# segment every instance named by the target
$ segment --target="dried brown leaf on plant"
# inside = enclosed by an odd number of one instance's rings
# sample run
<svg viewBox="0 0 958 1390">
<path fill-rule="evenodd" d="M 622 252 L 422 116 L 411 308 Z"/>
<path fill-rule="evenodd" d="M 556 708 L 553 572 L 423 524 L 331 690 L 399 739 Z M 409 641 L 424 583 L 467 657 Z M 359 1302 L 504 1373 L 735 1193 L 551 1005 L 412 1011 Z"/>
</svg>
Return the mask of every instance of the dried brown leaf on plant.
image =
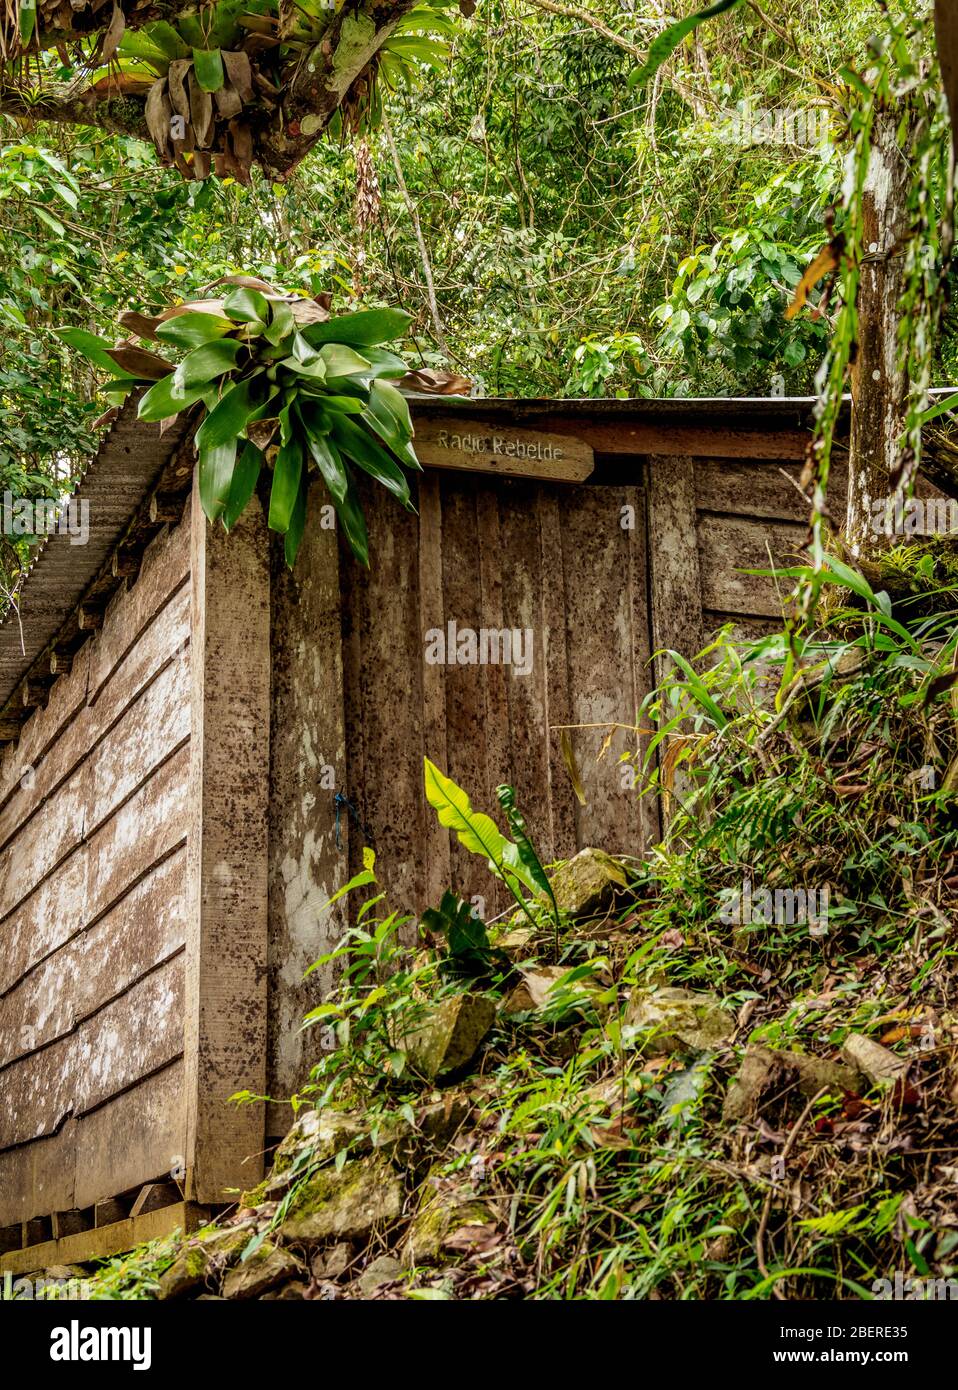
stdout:
<svg viewBox="0 0 958 1390">
<path fill-rule="evenodd" d="M 472 392 L 473 382 L 457 373 L 421 368 L 409 372 L 400 380 L 399 385 L 401 389 L 427 394 L 448 395 L 468 395 Z"/>
<path fill-rule="evenodd" d="M 795 289 L 792 301 L 784 312 L 786 320 L 793 320 L 805 305 L 810 291 L 827 275 L 838 269 L 844 245 L 843 238 L 838 237 L 825 245 L 807 268 Z"/>
</svg>

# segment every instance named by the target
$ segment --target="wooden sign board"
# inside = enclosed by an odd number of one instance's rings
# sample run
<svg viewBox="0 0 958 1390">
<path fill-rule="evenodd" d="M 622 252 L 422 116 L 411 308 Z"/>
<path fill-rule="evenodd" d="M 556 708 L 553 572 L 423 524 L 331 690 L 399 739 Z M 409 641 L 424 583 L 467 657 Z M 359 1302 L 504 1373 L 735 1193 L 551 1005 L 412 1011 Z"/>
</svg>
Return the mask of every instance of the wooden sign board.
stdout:
<svg viewBox="0 0 958 1390">
<path fill-rule="evenodd" d="M 594 471 L 594 457 L 592 447 L 574 436 L 552 434 L 454 417 L 435 417 L 417 420 L 414 447 L 423 466 L 487 473 L 510 477 L 581 483 Z"/>
</svg>

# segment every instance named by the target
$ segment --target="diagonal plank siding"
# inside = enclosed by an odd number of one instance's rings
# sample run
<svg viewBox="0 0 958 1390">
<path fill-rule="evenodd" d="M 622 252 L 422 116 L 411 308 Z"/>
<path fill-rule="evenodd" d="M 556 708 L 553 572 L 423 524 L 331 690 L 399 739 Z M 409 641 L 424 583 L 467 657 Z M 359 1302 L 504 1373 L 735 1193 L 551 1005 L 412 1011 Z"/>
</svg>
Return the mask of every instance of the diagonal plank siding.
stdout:
<svg viewBox="0 0 958 1390">
<path fill-rule="evenodd" d="M 80 652 L 70 672 L 54 684 L 47 707 L 36 711 L 0 762 L 0 1225 L 99 1200 L 165 1172 L 186 1147 L 183 1084 L 170 1084 L 183 1054 L 186 915 L 185 855 L 190 732 L 191 640 L 189 525 L 163 530 L 147 550 L 137 583 L 116 593 L 100 631 Z"/>
</svg>

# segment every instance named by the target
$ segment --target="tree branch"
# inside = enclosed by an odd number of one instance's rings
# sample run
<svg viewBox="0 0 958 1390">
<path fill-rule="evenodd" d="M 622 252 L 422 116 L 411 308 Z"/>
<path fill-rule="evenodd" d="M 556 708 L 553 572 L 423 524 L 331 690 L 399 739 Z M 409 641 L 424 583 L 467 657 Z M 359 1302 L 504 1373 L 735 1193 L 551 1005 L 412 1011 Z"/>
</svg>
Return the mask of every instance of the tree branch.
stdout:
<svg viewBox="0 0 958 1390">
<path fill-rule="evenodd" d="M 47 121 L 69 125 L 96 127 L 112 134 L 119 134 L 149 140 L 144 114 L 143 100 L 135 97 L 120 96 L 100 99 L 91 91 L 72 96 L 43 95 L 32 99 L 27 97 L 22 89 L 0 83 L 0 113 L 22 120 Z"/>
<path fill-rule="evenodd" d="M 260 90 L 255 101 L 244 106 L 241 117 L 252 139 L 252 157 L 270 177 L 281 179 L 291 172 L 323 134 L 336 112 L 362 102 L 376 77 L 371 65 L 401 19 L 413 8 L 418 0 L 346 0 L 312 47 L 288 56 L 275 98 Z M 146 93 L 118 94 L 99 82 L 96 89 L 45 93 L 40 89 L 26 89 L 20 81 L 4 81 L 0 64 L 0 113 L 24 120 L 91 126 L 108 132 L 149 140 L 151 136 L 145 115 Z M 160 0 L 126 19 L 131 30 L 146 27 L 161 14 L 168 19 L 196 10 L 195 3 L 178 0 Z M 100 32 L 114 11 L 105 5 L 95 15 Z M 178 167 L 189 176 L 190 168 L 177 156 Z M 73 21 L 85 20 L 90 12 L 82 9 Z M 67 42 L 78 35 L 64 32 L 61 38 Z M 216 154 L 218 134 L 209 153 Z M 243 161 L 248 169 L 249 153 Z"/>
<path fill-rule="evenodd" d="M 557 15 L 574 20 L 591 28 L 603 37 L 625 50 L 641 64 L 645 61 L 646 55 L 639 47 L 604 23 L 601 19 L 578 6 L 562 3 L 557 0 L 525 0 L 525 3 L 530 4 L 536 8 Z"/>
</svg>

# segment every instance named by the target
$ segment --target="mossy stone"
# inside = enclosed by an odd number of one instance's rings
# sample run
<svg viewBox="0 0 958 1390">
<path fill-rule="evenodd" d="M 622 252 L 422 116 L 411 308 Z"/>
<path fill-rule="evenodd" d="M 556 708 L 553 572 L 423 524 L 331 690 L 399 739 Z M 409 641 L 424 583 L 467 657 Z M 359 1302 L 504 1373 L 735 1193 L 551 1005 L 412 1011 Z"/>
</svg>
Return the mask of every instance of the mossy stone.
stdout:
<svg viewBox="0 0 958 1390">
<path fill-rule="evenodd" d="M 616 895 L 628 886 L 628 878 L 622 865 L 606 852 L 596 848 L 582 849 L 550 878 L 558 909 L 572 917 L 591 917 L 603 913 L 611 906 Z"/>
<path fill-rule="evenodd" d="M 631 993 L 623 1018 L 623 1025 L 632 1032 L 638 1051 L 668 1054 L 689 1051 L 704 1051 L 719 1045 L 733 1034 L 736 1022 L 715 994 L 668 987 L 656 989 L 638 988 Z"/>
<path fill-rule="evenodd" d="M 403 1210 L 403 1184 L 388 1160 L 377 1157 L 346 1162 L 340 1171 L 332 1167 L 320 1170 L 305 1182 L 294 1198 L 279 1233 L 286 1242 L 365 1238 L 375 1228 L 397 1219 Z"/>
<path fill-rule="evenodd" d="M 447 997 L 431 1008 L 423 1022 L 406 1039 L 404 1045 L 409 1069 L 429 1081 L 440 1081 L 461 1071 L 472 1059 L 495 1020 L 497 1006 L 488 996 L 468 992 Z"/>
<path fill-rule="evenodd" d="M 304 1272 L 301 1264 L 290 1252 L 268 1241 L 264 1241 L 248 1259 L 229 1270 L 223 1282 L 222 1291 L 227 1299 L 246 1299 L 259 1297 L 278 1285 Z"/>
</svg>

